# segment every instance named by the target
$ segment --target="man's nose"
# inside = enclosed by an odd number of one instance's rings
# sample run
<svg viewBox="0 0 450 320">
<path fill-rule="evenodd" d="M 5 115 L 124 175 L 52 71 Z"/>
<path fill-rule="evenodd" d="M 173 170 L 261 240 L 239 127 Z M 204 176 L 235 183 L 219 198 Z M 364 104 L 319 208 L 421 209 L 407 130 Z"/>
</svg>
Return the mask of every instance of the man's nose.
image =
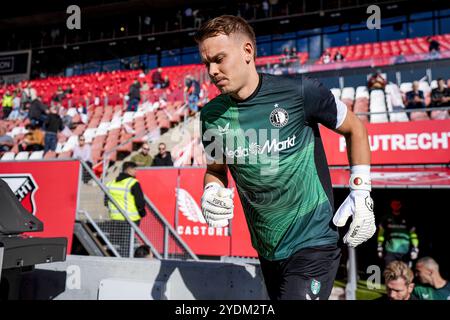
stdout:
<svg viewBox="0 0 450 320">
<path fill-rule="evenodd" d="M 209 75 L 212 77 L 214 77 L 219 74 L 219 72 L 217 64 L 213 63 L 212 62 L 209 66 Z"/>
</svg>

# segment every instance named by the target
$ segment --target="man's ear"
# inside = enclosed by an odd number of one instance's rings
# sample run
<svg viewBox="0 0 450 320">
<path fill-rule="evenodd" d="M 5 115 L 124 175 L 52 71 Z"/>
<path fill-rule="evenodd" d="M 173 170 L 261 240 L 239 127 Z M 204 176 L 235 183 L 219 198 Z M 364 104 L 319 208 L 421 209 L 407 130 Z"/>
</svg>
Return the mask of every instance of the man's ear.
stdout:
<svg viewBox="0 0 450 320">
<path fill-rule="evenodd" d="M 245 42 L 244 46 L 245 56 L 245 61 L 248 65 L 250 63 L 253 58 L 254 54 L 254 50 L 253 45 L 249 42 Z"/>
<path fill-rule="evenodd" d="M 412 283 L 408 285 L 408 293 L 412 293 L 415 285 L 416 284 Z"/>
</svg>

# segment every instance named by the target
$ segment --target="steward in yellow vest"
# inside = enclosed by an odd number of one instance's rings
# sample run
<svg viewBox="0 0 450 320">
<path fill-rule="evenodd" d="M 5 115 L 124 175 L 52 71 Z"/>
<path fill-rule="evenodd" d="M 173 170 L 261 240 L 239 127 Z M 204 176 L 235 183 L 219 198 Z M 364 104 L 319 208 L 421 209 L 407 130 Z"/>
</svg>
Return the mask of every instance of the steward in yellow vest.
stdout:
<svg viewBox="0 0 450 320">
<path fill-rule="evenodd" d="M 141 218 L 146 215 L 145 206 L 145 202 L 143 193 L 139 183 L 135 178 L 137 165 L 133 162 L 124 162 L 123 164 L 122 171 L 116 179 L 107 183 L 106 185 L 110 194 L 120 207 L 128 216 L 135 223 L 139 224 Z M 110 200 L 105 195 L 105 205 L 107 204 L 110 216 L 112 220 L 125 221 L 125 219 L 122 214 Z"/>
</svg>

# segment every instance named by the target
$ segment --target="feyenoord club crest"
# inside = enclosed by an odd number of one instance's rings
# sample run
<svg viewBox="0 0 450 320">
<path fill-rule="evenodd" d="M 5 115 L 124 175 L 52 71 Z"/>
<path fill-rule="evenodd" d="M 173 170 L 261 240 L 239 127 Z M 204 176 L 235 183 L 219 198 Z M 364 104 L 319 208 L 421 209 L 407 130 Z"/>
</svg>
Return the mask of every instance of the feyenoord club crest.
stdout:
<svg viewBox="0 0 450 320">
<path fill-rule="evenodd" d="M 311 292 L 315 295 L 317 295 L 319 292 L 321 288 L 321 284 L 320 281 L 318 281 L 314 279 L 313 279 L 311 283 Z"/>
<path fill-rule="evenodd" d="M 275 109 L 271 112 L 270 117 L 270 121 L 272 125 L 278 128 L 284 127 L 288 122 L 289 118 L 289 116 L 286 110 L 282 108 L 278 107 L 278 104 L 275 104 Z"/>
<path fill-rule="evenodd" d="M 34 194 L 39 189 L 31 174 L 1 174 L 0 179 L 5 181 L 21 203 L 24 208 L 29 212 L 35 216 L 36 208 Z"/>
</svg>

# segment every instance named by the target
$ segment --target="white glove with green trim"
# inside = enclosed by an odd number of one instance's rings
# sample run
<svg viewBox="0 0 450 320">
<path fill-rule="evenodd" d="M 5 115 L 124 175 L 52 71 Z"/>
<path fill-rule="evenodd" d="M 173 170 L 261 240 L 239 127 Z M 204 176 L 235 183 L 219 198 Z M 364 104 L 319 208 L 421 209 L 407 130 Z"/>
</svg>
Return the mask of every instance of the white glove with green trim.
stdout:
<svg viewBox="0 0 450 320">
<path fill-rule="evenodd" d="M 373 211 L 373 201 L 370 195 L 371 188 L 370 169 L 370 165 L 357 165 L 351 167 L 350 187 L 351 191 L 350 194 L 339 208 L 333 218 L 333 222 L 336 226 L 341 227 L 345 225 L 349 217 L 352 216 L 352 222 L 347 233 L 344 237 L 343 241 L 351 247 L 355 247 L 371 238 L 376 233 L 375 217 Z"/>
<path fill-rule="evenodd" d="M 232 219 L 234 215 L 233 212 L 234 207 L 233 200 L 233 190 L 221 186 L 215 182 L 211 182 L 205 186 L 203 195 L 201 201 L 201 206 L 203 215 L 206 221 L 210 227 L 226 227 L 229 223 L 229 219 Z"/>
</svg>

